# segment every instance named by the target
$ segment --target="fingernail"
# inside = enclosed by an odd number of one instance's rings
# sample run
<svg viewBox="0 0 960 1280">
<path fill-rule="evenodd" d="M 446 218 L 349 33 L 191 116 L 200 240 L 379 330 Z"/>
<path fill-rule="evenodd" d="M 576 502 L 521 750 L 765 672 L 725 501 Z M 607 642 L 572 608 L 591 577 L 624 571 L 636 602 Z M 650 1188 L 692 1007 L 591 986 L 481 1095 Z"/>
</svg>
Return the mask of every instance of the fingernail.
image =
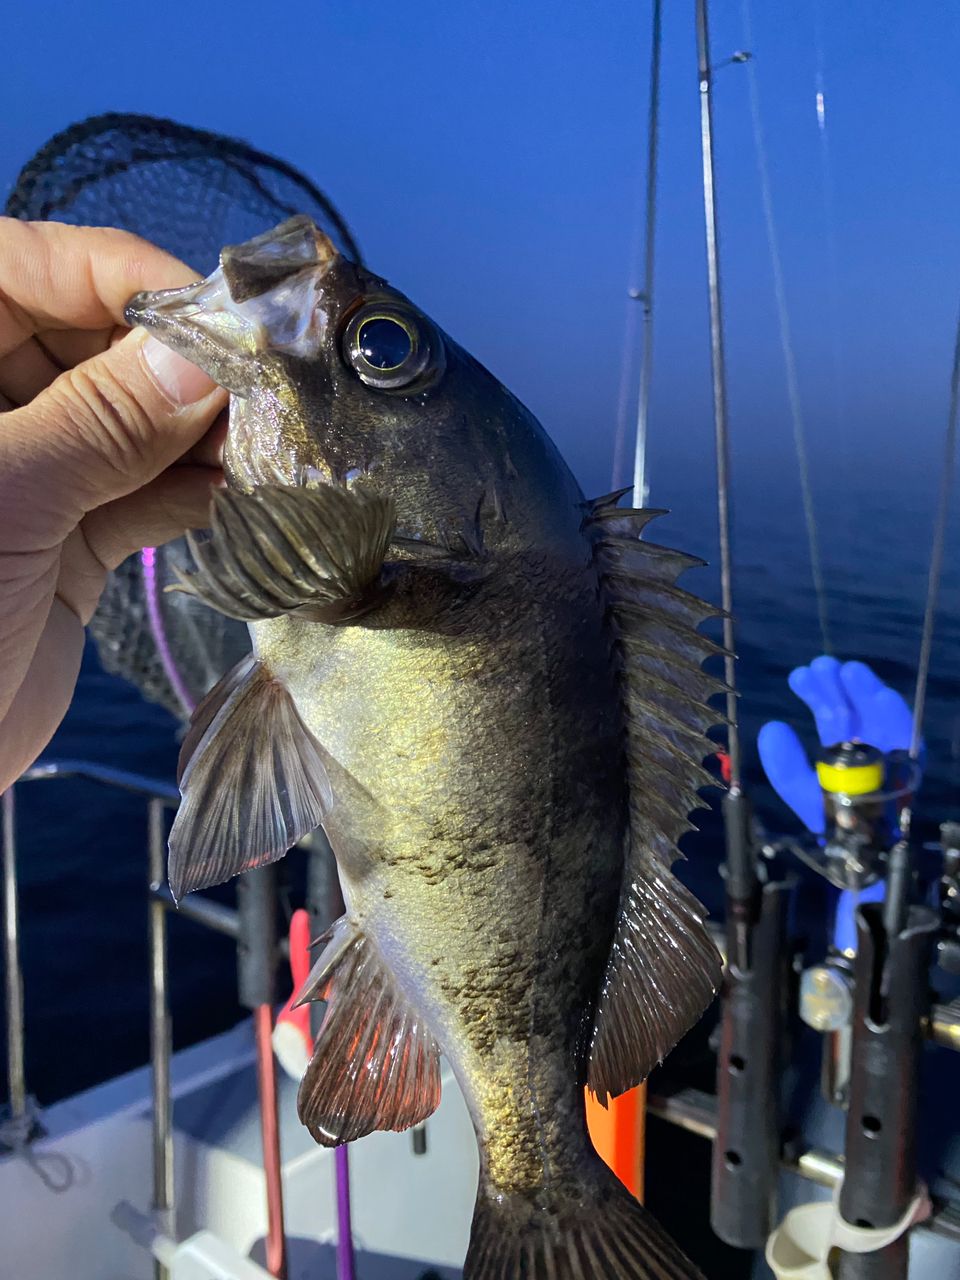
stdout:
<svg viewBox="0 0 960 1280">
<path fill-rule="evenodd" d="M 159 387 L 170 400 L 179 405 L 193 404 L 209 394 L 216 386 L 213 380 L 200 368 L 150 335 L 147 335 L 141 349 L 142 357 Z"/>
</svg>

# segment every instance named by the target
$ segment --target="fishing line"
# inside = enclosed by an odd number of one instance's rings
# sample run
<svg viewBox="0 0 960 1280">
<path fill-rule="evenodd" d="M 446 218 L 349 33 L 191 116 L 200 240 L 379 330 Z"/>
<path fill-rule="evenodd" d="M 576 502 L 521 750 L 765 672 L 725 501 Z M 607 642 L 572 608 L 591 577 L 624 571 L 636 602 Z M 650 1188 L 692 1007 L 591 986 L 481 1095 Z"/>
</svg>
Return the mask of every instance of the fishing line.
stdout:
<svg viewBox="0 0 960 1280">
<path fill-rule="evenodd" d="M 779 241 L 774 214 L 768 161 L 762 122 L 758 80 L 754 60 L 746 61 L 752 123 L 765 226 L 773 278 L 781 348 L 783 356 L 794 443 L 798 467 L 808 545 L 811 574 L 816 597 L 823 653 L 831 653 L 827 603 L 820 553 L 820 542 L 810 480 L 805 428 L 800 397 L 795 351 L 792 337 Z M 742 0 L 742 24 L 745 46 L 753 50 L 752 25 L 749 0 Z"/>
<path fill-rule="evenodd" d="M 941 580 L 947 522 L 956 456 L 957 423 L 960 406 L 960 318 L 958 318 L 951 381 L 951 390 L 937 513 L 931 552 L 927 594 L 914 700 L 910 756 L 915 761 L 918 757 L 921 743 L 934 627 Z"/>
<path fill-rule="evenodd" d="M 827 112 L 826 64 L 821 0 L 815 0 L 813 8 L 813 34 L 815 63 L 814 84 L 820 168 L 820 187 L 825 260 L 823 273 L 827 292 L 824 328 L 829 338 L 831 374 L 830 385 L 831 415 L 835 433 L 832 449 L 842 470 L 847 470 L 857 464 L 858 454 L 850 436 L 848 412 L 849 396 L 844 361 L 845 342 L 841 316 L 841 292 L 835 210 L 836 185 L 834 180 Z M 842 543 L 852 545 L 862 532 L 851 503 L 840 503 L 832 514 L 840 517 L 838 532 Z"/>
<path fill-rule="evenodd" d="M 641 508 L 645 503 L 649 487 L 647 481 L 647 430 L 652 362 L 653 319 L 652 315 L 659 134 L 660 85 L 662 35 L 661 0 L 654 0 L 653 6 L 647 140 L 647 162 L 644 201 L 644 271 L 642 287 L 630 286 L 618 401 L 618 413 L 611 487 L 620 487 L 626 443 L 634 344 L 636 334 L 635 303 L 641 302 L 643 323 L 640 360 L 633 476 L 633 503 Z M 639 226 L 635 232 L 631 255 L 631 270 L 639 255 Z"/>
<path fill-rule="evenodd" d="M 834 412 L 835 423 L 841 438 L 845 438 L 846 401 L 843 391 L 839 317 L 839 278 L 836 227 L 834 211 L 834 189 L 826 109 L 825 58 L 823 41 L 821 1 L 817 0 L 814 7 L 815 79 L 815 97 L 818 131 L 821 178 L 821 188 L 827 257 L 827 275 L 829 286 L 830 329 Z"/>
</svg>

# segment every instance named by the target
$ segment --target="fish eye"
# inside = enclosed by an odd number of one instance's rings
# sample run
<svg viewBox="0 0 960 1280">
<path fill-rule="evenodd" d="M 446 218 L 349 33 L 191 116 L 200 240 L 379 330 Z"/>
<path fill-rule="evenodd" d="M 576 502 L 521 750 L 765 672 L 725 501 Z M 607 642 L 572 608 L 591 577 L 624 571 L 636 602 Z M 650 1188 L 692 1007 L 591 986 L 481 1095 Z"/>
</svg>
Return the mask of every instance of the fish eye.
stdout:
<svg viewBox="0 0 960 1280">
<path fill-rule="evenodd" d="M 358 329 L 356 341 L 358 353 L 366 363 L 379 370 L 392 371 L 400 367 L 411 354 L 414 347 L 414 341 L 408 329 L 397 320 L 385 317 L 374 317 L 363 322 Z"/>
<path fill-rule="evenodd" d="M 365 384 L 381 389 L 403 389 L 417 380 L 431 362 L 434 344 L 425 324 L 417 317 L 397 309 L 372 304 L 363 307 L 351 317 L 344 333 L 342 343 L 344 359 Z"/>
</svg>

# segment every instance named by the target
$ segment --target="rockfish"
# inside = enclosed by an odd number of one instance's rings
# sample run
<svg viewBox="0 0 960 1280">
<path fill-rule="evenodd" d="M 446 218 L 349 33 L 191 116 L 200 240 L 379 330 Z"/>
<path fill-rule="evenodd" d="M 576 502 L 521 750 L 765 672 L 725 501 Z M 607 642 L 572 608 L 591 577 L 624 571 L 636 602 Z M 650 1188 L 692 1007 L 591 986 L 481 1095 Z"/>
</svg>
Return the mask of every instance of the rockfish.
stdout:
<svg viewBox="0 0 960 1280">
<path fill-rule="evenodd" d="M 254 652 L 215 687 L 197 711 L 180 755 L 182 802 L 171 834 L 170 885 L 177 896 L 279 858 L 300 837 L 322 824 L 337 857 L 347 913 L 333 926 L 304 994 L 328 1005 L 299 1094 L 299 1114 L 317 1141 L 328 1146 L 424 1121 L 440 1102 L 440 1053 L 449 1061 L 472 1113 L 482 1163 L 465 1276 L 470 1280 L 688 1280 L 698 1273 L 593 1152 L 585 1126 L 584 1085 L 605 1101 L 641 1082 L 710 1003 L 721 971 L 697 902 L 669 870 L 701 787 L 714 781 L 702 766 L 715 713 L 705 703 L 721 686 L 700 665 L 717 648 L 695 630 L 715 610 L 674 585 L 691 560 L 638 537 L 653 512 L 620 508 L 618 494 L 588 502 L 542 427 L 501 384 L 386 281 L 341 256 L 308 218 L 295 218 L 243 245 L 224 249 L 217 272 L 190 288 L 136 296 L 126 315 L 202 367 L 233 395 L 224 466 L 228 484 L 213 500 L 210 537 L 193 545 L 197 568 L 181 584 L 217 610 L 250 623 Z"/>
</svg>

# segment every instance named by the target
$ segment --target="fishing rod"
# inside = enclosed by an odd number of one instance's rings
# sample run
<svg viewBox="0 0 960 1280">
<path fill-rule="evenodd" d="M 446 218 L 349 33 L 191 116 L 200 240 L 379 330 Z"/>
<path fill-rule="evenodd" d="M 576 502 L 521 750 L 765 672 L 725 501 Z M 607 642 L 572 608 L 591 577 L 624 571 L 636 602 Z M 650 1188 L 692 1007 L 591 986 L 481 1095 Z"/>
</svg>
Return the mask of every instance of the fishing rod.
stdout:
<svg viewBox="0 0 960 1280">
<path fill-rule="evenodd" d="M 647 151 L 644 280 L 641 300 L 642 308 L 642 336 L 633 478 L 634 505 L 641 508 L 645 505 L 649 486 L 647 482 L 647 439 L 653 347 L 653 289 L 654 281 L 657 175 L 659 135 L 660 80 L 662 35 L 661 0 L 654 0 L 650 80 L 650 100 L 648 116 L 648 146 Z"/>
<path fill-rule="evenodd" d="M 644 507 L 649 490 L 647 475 L 647 449 L 649 405 L 653 349 L 653 298 L 659 138 L 660 88 L 662 54 L 662 0 L 654 0 L 652 19 L 651 50 L 647 120 L 647 158 L 644 199 L 644 265 L 642 285 L 628 287 L 628 301 L 618 400 L 617 426 L 614 447 L 611 488 L 616 490 L 622 484 L 630 394 L 630 380 L 635 339 L 634 304 L 642 305 L 642 328 L 633 467 L 633 505 Z M 632 277 L 638 255 L 639 228 L 631 248 L 630 273 Z"/>
<path fill-rule="evenodd" d="M 892 1228 L 909 1216 L 919 1194 L 915 1142 L 918 1078 L 924 1019 L 930 1003 L 927 969 L 933 941 L 942 924 L 938 912 L 913 903 L 912 797 L 900 808 L 899 837 L 888 857 L 886 894 L 883 906 L 862 906 L 856 914 L 859 940 L 855 978 L 856 1009 L 853 1033 L 850 1096 L 845 1142 L 846 1173 L 839 1200 L 840 1214 L 846 1223 L 867 1223 L 874 1229 Z M 957 323 L 946 431 L 916 680 L 909 759 L 916 768 L 921 749 L 932 646 L 942 574 L 946 531 L 956 463 L 957 425 L 960 414 L 960 319 Z M 906 1280 L 909 1250 L 907 1229 L 894 1240 L 868 1253 L 842 1253 L 837 1280 Z"/>
<path fill-rule="evenodd" d="M 844 743 L 824 750 L 817 765 L 824 801 L 826 832 L 821 846 L 800 856 L 835 883 L 858 889 L 883 879 L 883 901 L 859 904 L 854 913 L 856 943 L 853 965 L 836 955 L 803 975 L 801 1017 L 816 1029 L 845 1035 L 849 1046 L 842 1092 L 831 1080 L 828 1099 L 847 1108 L 844 1139 L 844 1174 L 835 1205 L 803 1206 L 791 1212 L 767 1245 L 767 1257 L 776 1275 L 796 1275 L 798 1248 L 813 1264 L 837 1250 L 836 1280 L 907 1280 L 912 1226 L 930 1212 L 929 1196 L 918 1176 L 916 1141 L 919 1072 L 923 1040 L 933 1022 L 928 968 L 934 942 L 939 940 L 938 962 L 947 973 L 960 972 L 960 917 L 955 906 L 960 885 L 960 824 L 943 822 L 940 834 L 941 873 L 939 910 L 916 901 L 912 814 L 918 780 L 928 680 L 955 468 L 960 397 L 960 322 L 958 318 L 938 501 L 932 544 L 908 751 L 884 753 L 864 743 Z"/>
<path fill-rule="evenodd" d="M 302 842 L 308 850 L 307 891 L 307 909 L 310 915 L 311 935 L 315 940 L 321 938 L 332 923 L 344 913 L 345 908 L 334 854 L 326 835 L 320 827 Z M 334 1150 L 337 1227 L 336 1280 L 356 1280 L 356 1263 L 353 1237 L 348 1144 L 340 1144 Z M 320 1033 L 327 1005 L 321 1000 L 314 1000 L 309 1005 L 311 1034 L 314 1039 Z"/>
<path fill-rule="evenodd" d="M 266 1267 L 275 1280 L 286 1280 L 287 1266 L 276 1072 L 272 1041 L 273 1009 L 276 999 L 277 931 L 277 866 L 271 865 L 245 873 L 237 880 L 237 954 L 238 1000 L 252 1013 L 255 1038 L 258 1090 L 267 1210 Z M 140 553 L 147 616 L 164 672 L 186 715 L 192 714 L 196 705 L 173 655 L 159 603 L 160 589 L 156 563 L 156 547 L 147 547 Z M 157 884 L 164 879 L 160 868 Z"/>
<path fill-rule="evenodd" d="M 654 271 L 661 62 L 662 58 L 662 0 L 654 0 L 652 18 L 645 188 L 644 245 L 644 270 L 642 287 L 630 287 L 621 366 L 616 435 L 614 445 L 611 489 L 621 487 L 626 441 L 635 330 L 634 315 L 636 302 L 641 304 L 643 317 L 633 465 L 633 506 L 644 507 L 649 489 L 646 478 L 647 428 L 653 353 L 653 277 Z M 647 1086 L 645 1082 L 602 1105 L 588 1089 L 585 1093 L 588 1132 L 598 1154 L 638 1200 L 643 1203 L 646 1141 L 646 1106 Z M 639 237 L 637 230 L 631 253 L 630 271 L 634 271 Z"/>
<path fill-rule="evenodd" d="M 730 502 L 730 458 L 715 171 L 713 148 L 712 87 L 707 0 L 695 0 L 713 401 L 717 465 L 717 488 L 728 740 L 729 784 L 724 799 L 727 959 L 721 1001 L 721 1035 L 717 1073 L 717 1128 L 712 1161 L 711 1224 L 718 1237 L 738 1247 L 758 1247 L 765 1241 L 773 1222 L 780 1153 L 779 1088 L 786 971 L 786 916 L 791 882 L 759 878 L 749 803 L 744 789 L 737 705 Z"/>
</svg>

